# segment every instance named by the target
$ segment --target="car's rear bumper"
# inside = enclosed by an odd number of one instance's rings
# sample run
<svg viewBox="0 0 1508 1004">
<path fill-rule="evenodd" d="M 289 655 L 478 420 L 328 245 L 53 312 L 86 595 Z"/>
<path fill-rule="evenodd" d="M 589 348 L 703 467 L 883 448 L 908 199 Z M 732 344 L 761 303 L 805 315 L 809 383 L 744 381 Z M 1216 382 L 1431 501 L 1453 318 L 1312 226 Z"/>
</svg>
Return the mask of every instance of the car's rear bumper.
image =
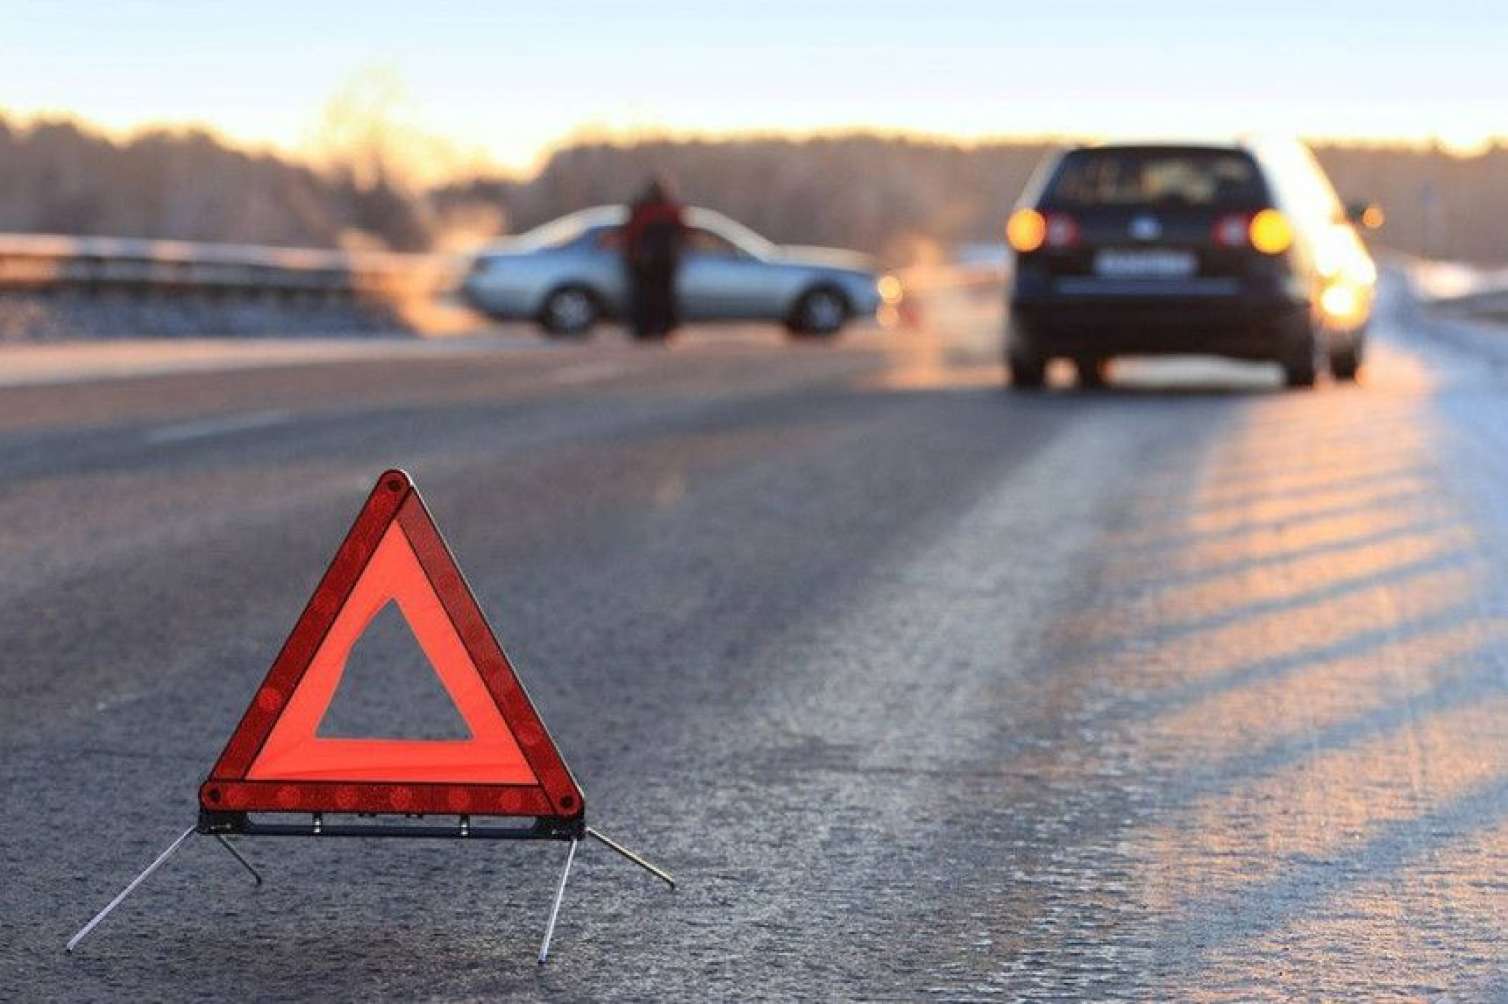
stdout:
<svg viewBox="0 0 1508 1004">
<path fill-rule="evenodd" d="M 1014 345 L 1040 356 L 1108 357 L 1114 355 L 1206 354 L 1248 359 L 1282 359 L 1298 348 L 1295 342 L 1308 336 L 1309 304 L 1284 298 L 1248 295 L 1080 296 L 1012 297 L 1009 304 L 1010 336 Z"/>
</svg>

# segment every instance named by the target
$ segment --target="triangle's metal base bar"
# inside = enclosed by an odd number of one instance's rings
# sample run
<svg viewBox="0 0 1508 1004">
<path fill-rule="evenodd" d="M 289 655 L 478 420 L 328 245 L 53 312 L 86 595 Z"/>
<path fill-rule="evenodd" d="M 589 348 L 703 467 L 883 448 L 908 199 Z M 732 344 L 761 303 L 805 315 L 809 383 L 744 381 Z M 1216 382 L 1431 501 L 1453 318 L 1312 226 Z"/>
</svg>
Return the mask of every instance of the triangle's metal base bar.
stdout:
<svg viewBox="0 0 1508 1004">
<path fill-rule="evenodd" d="M 496 840 L 511 840 L 572 839 L 568 837 L 543 836 L 531 829 L 471 825 L 465 828 L 439 825 L 325 824 L 318 828 L 303 824 L 257 823 L 235 832 L 246 837 L 349 837 Z"/>
<path fill-rule="evenodd" d="M 538 962 L 541 966 L 546 963 L 550 946 L 555 929 L 566 886 L 579 842 L 573 838 L 570 843 L 565 865 L 563 869 L 549 916 L 547 926 L 538 956 Z"/>
<path fill-rule="evenodd" d="M 584 834 L 583 817 L 491 817 L 499 820 L 512 819 L 511 823 L 475 821 L 471 815 L 439 816 L 409 816 L 411 820 L 454 819 L 453 823 L 429 822 L 386 822 L 403 814 L 369 817 L 344 813 L 330 813 L 337 818 L 328 822 L 325 812 L 306 812 L 259 813 L 256 817 L 244 812 L 201 812 L 198 829 L 201 833 L 220 836 L 271 837 L 283 836 L 346 837 L 390 837 L 435 839 L 452 838 L 482 840 L 580 840 Z M 292 822 L 294 816 L 307 818 L 309 822 Z"/>
</svg>

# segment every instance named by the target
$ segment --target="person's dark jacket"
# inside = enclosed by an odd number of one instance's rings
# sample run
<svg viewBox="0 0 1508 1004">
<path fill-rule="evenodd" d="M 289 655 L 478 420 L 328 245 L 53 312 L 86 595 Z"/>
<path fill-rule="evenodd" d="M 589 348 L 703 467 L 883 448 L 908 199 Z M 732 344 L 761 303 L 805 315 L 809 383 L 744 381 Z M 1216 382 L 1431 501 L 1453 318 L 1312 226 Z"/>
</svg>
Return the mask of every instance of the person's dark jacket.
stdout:
<svg viewBox="0 0 1508 1004">
<path fill-rule="evenodd" d="M 639 201 L 632 206 L 629 219 L 624 228 L 624 247 L 627 263 L 635 272 L 650 272 L 662 269 L 673 270 L 678 262 L 685 229 L 683 211 L 679 205 L 667 199 Z"/>
</svg>

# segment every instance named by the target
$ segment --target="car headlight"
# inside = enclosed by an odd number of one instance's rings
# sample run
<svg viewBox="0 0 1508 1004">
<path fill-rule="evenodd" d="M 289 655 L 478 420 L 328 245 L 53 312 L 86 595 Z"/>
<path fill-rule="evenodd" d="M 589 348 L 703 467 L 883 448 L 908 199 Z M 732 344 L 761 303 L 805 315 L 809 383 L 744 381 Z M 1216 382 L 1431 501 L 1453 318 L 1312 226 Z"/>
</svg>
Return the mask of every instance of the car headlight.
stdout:
<svg viewBox="0 0 1508 1004">
<path fill-rule="evenodd" d="M 1325 286 L 1320 295 L 1320 306 L 1323 313 L 1330 322 L 1344 329 L 1352 329 L 1365 322 L 1369 309 L 1369 287 L 1356 285 L 1343 279 L 1338 279 Z"/>
</svg>

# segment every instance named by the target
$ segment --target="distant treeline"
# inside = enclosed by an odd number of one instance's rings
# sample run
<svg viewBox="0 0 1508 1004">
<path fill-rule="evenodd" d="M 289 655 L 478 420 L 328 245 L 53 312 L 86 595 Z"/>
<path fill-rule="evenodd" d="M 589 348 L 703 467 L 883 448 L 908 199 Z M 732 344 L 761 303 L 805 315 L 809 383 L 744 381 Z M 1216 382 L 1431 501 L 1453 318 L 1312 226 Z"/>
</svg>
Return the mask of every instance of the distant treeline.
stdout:
<svg viewBox="0 0 1508 1004">
<path fill-rule="evenodd" d="M 318 170 L 288 159 L 237 150 L 199 131 L 152 131 L 120 143 L 66 121 L 11 128 L 0 118 L 0 229 L 313 246 L 369 245 L 418 251 L 492 233 L 522 230 L 583 206 L 626 200 L 651 172 L 669 175 L 686 201 L 721 210 L 779 242 L 850 246 L 903 261 L 953 243 L 999 240 L 1002 218 L 1051 144 L 1040 141 L 1004 141 L 962 145 L 940 140 L 858 134 L 804 138 L 667 139 L 573 142 L 556 151 L 533 178 L 475 177 L 425 191 L 401 184 L 378 165 L 339 165 Z M 1344 198 L 1379 201 L 1389 219 L 1378 240 L 1400 251 L 1495 264 L 1508 263 L 1508 145 L 1463 157 L 1433 148 L 1393 145 L 1326 145 L 1316 150 Z"/>
<path fill-rule="evenodd" d="M 397 250 L 425 250 L 434 237 L 426 198 L 408 193 L 382 179 L 360 186 L 351 170 L 320 171 L 270 154 L 252 154 L 227 146 L 201 130 L 150 130 L 121 143 L 70 122 L 42 122 L 19 129 L 0 119 L 0 231 L 136 237 L 333 248 L 365 237 Z"/>
</svg>

